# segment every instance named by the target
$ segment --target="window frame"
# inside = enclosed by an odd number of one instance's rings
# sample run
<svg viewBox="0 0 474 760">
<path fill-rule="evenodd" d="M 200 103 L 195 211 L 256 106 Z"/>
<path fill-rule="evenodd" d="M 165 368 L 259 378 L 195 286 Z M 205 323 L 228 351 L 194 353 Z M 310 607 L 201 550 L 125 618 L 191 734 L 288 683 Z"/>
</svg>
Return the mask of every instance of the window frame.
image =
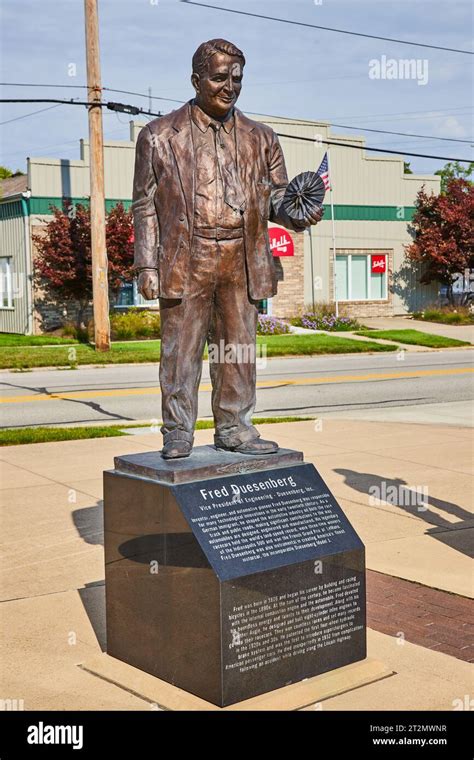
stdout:
<svg viewBox="0 0 474 760">
<path fill-rule="evenodd" d="M 371 302 L 382 302 L 388 300 L 388 253 L 381 251 L 372 251 L 369 253 L 358 252 L 344 253 L 336 253 L 336 268 L 337 266 L 337 259 L 347 259 L 347 284 L 348 298 L 342 298 L 337 293 L 337 302 L 353 303 L 360 302 L 364 303 Z M 366 282 L 368 298 L 362 298 L 352 298 L 352 256 L 360 257 L 363 256 L 370 259 L 367 266 Z M 371 259 L 372 255 L 384 255 L 386 264 L 384 295 L 380 298 L 372 296 L 371 289 Z M 336 270 L 336 289 L 337 287 L 337 268 Z"/>
<path fill-rule="evenodd" d="M 12 256 L 2 255 L 0 258 L 0 310 L 14 310 L 13 286 L 12 267 Z M 6 283 L 7 305 L 3 304 L 4 296 L 4 292 L 3 287 L 4 279 Z M 4 261 L 6 265 L 5 276 L 4 278 L 3 265 Z"/>
</svg>

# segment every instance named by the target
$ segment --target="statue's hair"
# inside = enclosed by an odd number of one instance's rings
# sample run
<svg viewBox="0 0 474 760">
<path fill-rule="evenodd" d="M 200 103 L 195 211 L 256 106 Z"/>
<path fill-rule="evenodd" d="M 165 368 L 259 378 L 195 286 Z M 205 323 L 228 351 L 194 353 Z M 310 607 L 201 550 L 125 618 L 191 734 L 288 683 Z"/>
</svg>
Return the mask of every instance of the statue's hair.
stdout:
<svg viewBox="0 0 474 760">
<path fill-rule="evenodd" d="M 218 38 L 207 41 L 201 44 L 193 55 L 192 62 L 192 72 L 201 75 L 206 71 L 210 59 L 217 51 L 231 56 L 239 57 L 242 61 L 242 66 L 245 66 L 245 57 L 241 50 L 237 48 L 234 44 L 223 39 Z"/>
</svg>

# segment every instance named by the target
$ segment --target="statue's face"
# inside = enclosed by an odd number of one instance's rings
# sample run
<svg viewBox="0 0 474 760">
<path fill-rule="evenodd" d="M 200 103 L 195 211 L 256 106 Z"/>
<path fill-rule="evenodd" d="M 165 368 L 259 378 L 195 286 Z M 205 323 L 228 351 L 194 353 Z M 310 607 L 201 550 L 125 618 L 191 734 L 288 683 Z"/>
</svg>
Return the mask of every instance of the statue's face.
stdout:
<svg viewBox="0 0 474 760">
<path fill-rule="evenodd" d="M 242 84 L 243 68 L 240 58 L 217 52 L 209 60 L 207 71 L 200 75 L 193 73 L 191 80 L 196 92 L 196 101 L 205 113 L 216 118 L 224 118 L 238 100 Z"/>
</svg>

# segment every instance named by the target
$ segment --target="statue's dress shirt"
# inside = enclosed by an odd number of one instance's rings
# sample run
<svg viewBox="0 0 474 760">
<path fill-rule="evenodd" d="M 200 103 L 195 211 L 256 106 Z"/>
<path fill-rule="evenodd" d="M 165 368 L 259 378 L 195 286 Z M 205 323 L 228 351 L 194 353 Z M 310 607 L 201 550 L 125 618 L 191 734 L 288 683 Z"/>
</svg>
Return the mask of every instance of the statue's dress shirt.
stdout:
<svg viewBox="0 0 474 760">
<path fill-rule="evenodd" d="M 226 121 L 220 122 L 207 115 L 198 105 L 190 104 L 193 143 L 195 160 L 195 215 L 194 222 L 196 231 L 203 228 L 215 228 L 238 229 L 243 227 L 242 215 L 245 208 L 245 199 L 238 174 L 237 168 L 234 118 L 232 114 Z"/>
</svg>

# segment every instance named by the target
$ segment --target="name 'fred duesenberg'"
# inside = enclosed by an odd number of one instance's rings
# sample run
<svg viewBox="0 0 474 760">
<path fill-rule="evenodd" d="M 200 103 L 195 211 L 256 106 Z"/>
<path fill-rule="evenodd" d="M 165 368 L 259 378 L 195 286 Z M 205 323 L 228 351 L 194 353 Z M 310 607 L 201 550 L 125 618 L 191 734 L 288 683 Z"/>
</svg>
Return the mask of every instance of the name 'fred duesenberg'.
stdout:
<svg viewBox="0 0 474 760">
<path fill-rule="evenodd" d="M 200 489 L 200 493 L 204 501 L 237 495 L 261 491 L 274 488 L 287 486 L 296 487 L 297 483 L 292 476 L 282 478 L 270 478 L 264 481 L 255 482 L 247 484 L 238 485 L 234 483 L 229 484 L 229 488 L 225 485 L 218 489 L 209 490 L 207 489 Z"/>
</svg>

